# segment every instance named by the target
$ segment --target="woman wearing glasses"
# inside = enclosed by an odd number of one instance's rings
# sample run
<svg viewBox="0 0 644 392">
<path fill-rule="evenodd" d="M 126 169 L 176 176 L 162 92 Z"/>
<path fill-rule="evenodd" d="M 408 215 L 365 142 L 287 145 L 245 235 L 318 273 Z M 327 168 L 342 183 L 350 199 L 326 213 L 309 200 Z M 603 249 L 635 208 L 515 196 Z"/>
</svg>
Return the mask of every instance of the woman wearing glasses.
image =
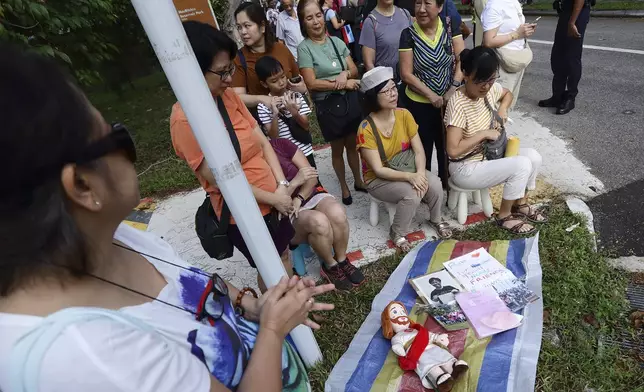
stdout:
<svg viewBox="0 0 644 392">
<path fill-rule="evenodd" d="M 365 94 L 365 102 L 370 115 L 359 125 L 358 138 L 358 147 L 364 162 L 363 173 L 369 194 L 377 199 L 386 202 L 396 204 L 396 213 L 390 229 L 390 238 L 398 248 L 405 252 L 412 248 L 405 236 L 411 232 L 410 225 L 422 200 L 426 202 L 430 210 L 429 224 L 435 229 L 441 238 L 451 238 L 452 231 L 448 224 L 441 219 L 441 210 L 443 203 L 443 192 L 439 178 L 426 169 L 425 162 L 426 156 L 420 139 L 418 126 L 410 112 L 404 109 L 397 109 L 398 93 L 392 68 L 384 67 L 377 67 L 363 75 L 361 82 L 361 89 Z M 403 154 L 411 155 L 408 159 L 416 166 L 413 170 L 406 171 L 396 170 L 391 163 L 401 158 Z"/>
<path fill-rule="evenodd" d="M 188 391 L 192 392 L 309 390 L 307 374 L 294 348 L 284 340 L 291 329 L 301 323 L 316 327 L 307 317 L 309 311 L 333 309 L 331 305 L 316 303 L 313 296 L 333 289 L 332 285 L 317 287 L 310 281 L 284 280 L 257 299 L 249 288 L 241 291 L 219 278 L 187 265 L 165 241 L 151 234 L 120 224 L 139 202 L 134 143 L 123 126 L 110 126 L 52 60 L 0 45 L 0 102 L 5 110 L 0 142 L 7 149 L 0 157 L 0 164 L 13 169 L 3 173 L 3 184 L 7 185 L 0 194 L 0 389 L 6 391 Z"/>
<path fill-rule="evenodd" d="M 461 64 L 466 84 L 457 90 L 447 106 L 445 120 L 447 131 L 447 152 L 451 161 L 449 168 L 451 179 L 456 186 L 467 189 L 482 189 L 504 184 L 503 198 L 496 218 L 499 226 L 516 234 L 526 234 L 535 231 L 534 225 L 525 222 L 542 223 L 547 221 L 545 214 L 528 204 L 527 191 L 536 189 L 536 179 L 542 160 L 541 155 L 533 148 L 521 148 L 518 156 L 486 161 L 482 148 L 483 142 L 496 140 L 500 136 L 499 129 L 503 125 L 494 120 L 493 110 L 496 110 L 503 123 L 507 122 L 509 108 L 513 100 L 512 92 L 495 82 L 499 77 L 499 60 L 494 50 L 480 45 L 471 51 L 466 49 L 461 55 Z"/>
<path fill-rule="evenodd" d="M 233 60 L 237 51 L 236 44 L 226 34 L 205 23 L 195 22 L 184 22 L 184 28 L 212 95 L 226 107 L 223 114 L 229 117 L 240 145 L 241 153 L 240 163 L 271 234 L 274 243 L 287 271 L 291 274 L 292 270 L 288 246 L 295 233 L 289 217 L 294 211 L 289 184 L 282 170 L 278 159 L 268 140 L 237 94 L 230 88 L 235 67 Z M 185 161 L 194 172 L 203 188 L 210 196 L 215 213 L 220 217 L 223 205 L 223 199 L 201 150 L 195 138 L 181 105 L 177 102 L 173 107 L 170 122 L 170 128 L 173 146 L 178 156 Z M 255 269 L 255 263 L 237 226 L 231 216 L 228 236 L 233 245 L 245 256 L 251 266 Z M 258 273 L 258 285 L 261 290 L 265 291 L 265 286 Z"/>
<path fill-rule="evenodd" d="M 262 103 L 268 107 L 272 107 L 272 101 L 275 101 L 275 105 L 282 104 L 282 97 L 270 97 L 268 88 L 262 85 L 255 71 L 255 65 L 258 59 L 264 56 L 271 56 L 277 59 L 281 64 L 288 79 L 299 76 L 300 72 L 296 61 L 287 46 L 277 40 L 274 33 L 270 27 L 263 9 L 258 3 L 249 1 L 241 4 L 235 11 L 236 27 L 244 46 L 239 50 L 235 59 L 235 72 L 232 76 L 232 87 L 252 113 L 256 111 L 257 104 Z M 302 94 L 308 92 L 304 83 L 301 79 L 298 83 L 288 82 L 289 88 Z"/>
</svg>

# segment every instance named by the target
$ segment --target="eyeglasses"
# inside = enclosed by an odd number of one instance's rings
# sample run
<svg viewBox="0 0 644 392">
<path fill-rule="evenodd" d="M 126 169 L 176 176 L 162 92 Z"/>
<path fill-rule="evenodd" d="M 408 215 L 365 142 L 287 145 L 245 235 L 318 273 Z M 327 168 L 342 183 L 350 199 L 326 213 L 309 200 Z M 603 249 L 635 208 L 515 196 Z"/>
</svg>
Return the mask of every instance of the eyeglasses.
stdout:
<svg viewBox="0 0 644 392">
<path fill-rule="evenodd" d="M 383 94 L 383 95 L 391 97 L 397 94 L 397 86 L 394 84 L 393 86 L 387 89 L 384 89 L 377 93 L 379 94 Z"/>
<path fill-rule="evenodd" d="M 475 81 L 475 84 L 482 86 L 490 84 L 494 84 L 500 77 L 500 76 L 498 73 L 497 75 L 487 80 L 479 81 Z"/>
<path fill-rule="evenodd" d="M 220 319 L 224 313 L 225 309 L 225 304 L 228 299 L 228 287 L 222 278 L 217 274 L 213 274 L 210 279 L 202 295 L 197 308 L 196 317 L 197 321 L 201 321 L 205 319 L 212 325 L 214 325 L 216 320 Z"/>
<path fill-rule="evenodd" d="M 227 70 L 221 71 L 214 71 L 210 69 L 207 69 L 206 71 L 214 74 L 220 76 L 221 80 L 223 80 L 234 75 L 236 68 L 234 64 Z"/>
<path fill-rule="evenodd" d="M 85 147 L 81 153 L 75 159 L 74 158 L 65 163 L 71 163 L 82 164 L 90 162 L 117 151 L 123 151 L 132 163 L 136 162 L 137 156 L 134 142 L 127 128 L 123 125 L 119 123 L 115 123 L 111 125 L 111 132 L 102 138 Z"/>
</svg>

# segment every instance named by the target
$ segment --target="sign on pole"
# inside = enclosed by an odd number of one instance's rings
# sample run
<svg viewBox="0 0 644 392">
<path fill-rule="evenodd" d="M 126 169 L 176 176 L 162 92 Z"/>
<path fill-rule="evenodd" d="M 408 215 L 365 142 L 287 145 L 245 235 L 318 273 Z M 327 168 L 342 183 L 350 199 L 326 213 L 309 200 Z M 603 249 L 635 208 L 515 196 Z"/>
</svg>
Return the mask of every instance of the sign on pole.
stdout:
<svg viewBox="0 0 644 392">
<path fill-rule="evenodd" d="M 197 21 L 207 23 L 219 29 L 218 23 L 209 0 L 172 0 L 182 22 L 189 21 Z"/>
</svg>

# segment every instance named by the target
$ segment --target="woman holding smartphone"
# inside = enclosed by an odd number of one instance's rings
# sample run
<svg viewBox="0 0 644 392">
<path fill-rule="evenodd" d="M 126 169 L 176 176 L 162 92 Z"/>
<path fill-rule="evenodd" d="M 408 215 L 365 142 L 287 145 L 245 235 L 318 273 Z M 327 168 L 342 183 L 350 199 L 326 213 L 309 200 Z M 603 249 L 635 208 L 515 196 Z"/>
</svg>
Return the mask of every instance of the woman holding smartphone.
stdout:
<svg viewBox="0 0 644 392">
<path fill-rule="evenodd" d="M 235 71 L 232 81 L 233 90 L 237 93 L 256 119 L 259 119 L 257 115 L 257 104 L 262 103 L 268 107 L 276 105 L 283 105 L 283 100 L 279 97 L 270 97 L 268 88 L 261 83 L 255 71 L 255 66 L 260 57 L 271 56 L 277 59 L 282 65 L 284 73 L 289 80 L 288 88 L 302 94 L 307 94 L 307 87 L 301 79 L 298 65 L 294 57 L 286 46 L 277 40 L 273 31 L 270 27 L 263 9 L 259 4 L 252 2 L 244 2 L 235 11 L 235 17 L 237 30 L 244 45 L 238 52 L 235 58 Z"/>
<path fill-rule="evenodd" d="M 482 24 L 484 32 L 483 37 L 483 45 L 496 50 L 501 65 L 499 69 L 500 78 L 498 82 L 512 93 L 513 99 L 510 108 L 514 107 L 518 98 L 521 84 L 525 71 L 532 60 L 533 55 L 526 39 L 533 35 L 536 29 L 537 23 L 527 23 L 520 4 L 518 0 L 489 0 L 486 5 L 481 16 Z"/>
</svg>

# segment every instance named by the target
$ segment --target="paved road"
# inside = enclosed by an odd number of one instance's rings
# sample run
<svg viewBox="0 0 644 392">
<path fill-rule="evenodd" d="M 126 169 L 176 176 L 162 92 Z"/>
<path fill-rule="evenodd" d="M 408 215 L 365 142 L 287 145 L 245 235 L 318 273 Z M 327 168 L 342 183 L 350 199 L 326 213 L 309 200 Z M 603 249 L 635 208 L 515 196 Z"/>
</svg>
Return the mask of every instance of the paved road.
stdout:
<svg viewBox="0 0 644 392">
<path fill-rule="evenodd" d="M 606 193 L 590 202 L 602 246 L 608 247 L 624 256 L 633 255 L 644 256 L 644 176 L 644 54 L 592 49 L 585 49 L 583 57 L 584 71 L 576 104 L 576 110 L 565 116 L 557 116 L 552 109 L 538 108 L 537 102 L 551 95 L 550 45 L 542 42 L 533 42 L 534 61 L 527 70 L 523 83 L 517 110 L 527 113 L 557 136 L 566 141 L 576 157 L 589 167 L 591 172 L 604 183 Z M 584 44 L 600 47 L 644 51 L 644 19 L 621 19 L 593 18 L 589 25 Z M 553 42 L 557 17 L 543 17 L 532 40 Z"/>
<path fill-rule="evenodd" d="M 550 44 L 532 43 L 534 59 L 524 78 L 518 109 L 530 113 L 538 122 L 552 130 L 554 134 L 567 141 L 579 159 L 591 168 L 591 172 L 603 182 L 608 190 L 618 188 L 644 177 L 644 54 L 621 53 L 585 48 L 583 57 L 584 71 L 577 100 L 577 109 L 565 116 L 554 116 L 553 110 L 538 108 L 537 101 L 551 96 Z M 632 19 L 591 19 L 584 45 L 644 50 L 644 20 Z M 539 23 L 539 27 L 533 39 L 552 42 L 557 19 L 544 17 Z M 623 114 L 628 109 L 634 114 Z"/>
<path fill-rule="evenodd" d="M 577 109 L 565 116 L 554 116 L 551 110 L 536 107 L 538 99 L 549 97 L 551 91 L 549 82 L 551 75 L 549 60 L 551 46 L 540 43 L 533 43 L 534 61 L 528 70 L 523 85 L 519 108 L 531 114 L 537 121 L 568 142 L 576 156 L 590 167 L 592 173 L 604 183 L 608 192 L 596 198 L 589 203 L 594 215 L 596 228 L 599 233 L 600 246 L 609 248 L 622 256 L 636 255 L 644 257 L 644 204 L 642 200 L 644 185 L 644 55 L 585 48 L 583 59 L 584 71 L 577 100 Z M 630 19 L 610 19 L 594 18 L 588 27 L 585 44 L 602 47 L 644 50 L 644 20 Z M 557 18 L 543 18 L 533 39 L 552 42 Z"/>
</svg>

